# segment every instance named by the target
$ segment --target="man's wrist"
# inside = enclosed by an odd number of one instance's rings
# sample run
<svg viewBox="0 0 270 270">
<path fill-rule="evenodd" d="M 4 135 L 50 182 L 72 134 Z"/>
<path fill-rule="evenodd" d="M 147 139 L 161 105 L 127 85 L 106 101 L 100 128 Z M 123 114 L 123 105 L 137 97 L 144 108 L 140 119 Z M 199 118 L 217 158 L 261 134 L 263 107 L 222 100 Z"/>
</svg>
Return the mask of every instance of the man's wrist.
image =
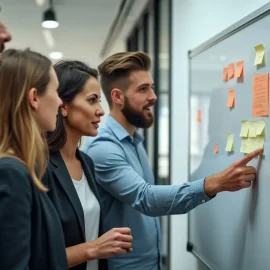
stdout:
<svg viewBox="0 0 270 270">
<path fill-rule="evenodd" d="M 214 196 L 221 191 L 221 189 L 219 183 L 219 176 L 217 175 L 211 175 L 213 176 L 206 177 L 204 181 L 204 190 L 205 194 L 209 197 L 213 197 Z"/>
</svg>

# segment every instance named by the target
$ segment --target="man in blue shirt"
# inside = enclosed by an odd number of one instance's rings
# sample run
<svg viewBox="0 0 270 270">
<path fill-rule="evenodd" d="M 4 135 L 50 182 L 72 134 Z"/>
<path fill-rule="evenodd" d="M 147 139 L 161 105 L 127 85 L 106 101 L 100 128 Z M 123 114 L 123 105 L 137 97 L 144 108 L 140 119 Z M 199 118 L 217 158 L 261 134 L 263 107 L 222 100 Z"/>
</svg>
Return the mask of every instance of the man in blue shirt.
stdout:
<svg viewBox="0 0 270 270">
<path fill-rule="evenodd" d="M 235 191 L 250 186 L 255 177 L 256 172 L 255 168 L 246 165 L 250 160 L 262 152 L 262 149 L 256 150 L 218 174 L 181 185 L 154 185 L 154 177 L 143 144 L 143 137 L 135 128 L 147 128 L 151 126 L 154 120 L 151 109 L 157 98 L 153 89 L 153 81 L 149 71 L 151 62 L 147 54 L 143 52 L 126 52 L 113 55 L 104 61 L 99 67 L 101 79 L 101 86 L 110 107 L 110 112 L 105 127 L 100 129 L 97 137 L 88 139 L 84 151 L 94 160 L 96 171 L 96 178 L 98 183 L 103 211 L 105 231 L 115 227 L 130 227 L 133 235 L 133 253 L 117 256 L 109 259 L 109 270 L 160 270 L 160 231 L 159 216 L 185 213 L 197 206 L 208 201 L 219 192 L 226 191 Z"/>
</svg>

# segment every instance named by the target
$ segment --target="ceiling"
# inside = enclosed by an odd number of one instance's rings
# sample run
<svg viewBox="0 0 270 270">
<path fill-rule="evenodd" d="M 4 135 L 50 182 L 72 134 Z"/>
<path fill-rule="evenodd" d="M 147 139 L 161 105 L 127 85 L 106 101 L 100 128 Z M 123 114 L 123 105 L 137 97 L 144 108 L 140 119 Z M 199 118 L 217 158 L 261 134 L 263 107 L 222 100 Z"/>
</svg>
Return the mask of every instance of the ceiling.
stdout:
<svg viewBox="0 0 270 270">
<path fill-rule="evenodd" d="M 0 20 L 3 21 L 12 35 L 13 39 L 6 47 L 9 48 L 30 48 L 42 53 L 47 56 L 53 51 L 59 51 L 63 53 L 64 58 L 80 60 L 84 61 L 94 68 L 100 63 L 100 52 L 112 23 L 115 18 L 122 0 L 54 0 L 54 6 L 59 23 L 59 27 L 55 29 L 45 31 L 41 26 L 42 14 L 44 10 L 48 8 L 48 0 L 1 0 L 1 4 Z"/>
</svg>

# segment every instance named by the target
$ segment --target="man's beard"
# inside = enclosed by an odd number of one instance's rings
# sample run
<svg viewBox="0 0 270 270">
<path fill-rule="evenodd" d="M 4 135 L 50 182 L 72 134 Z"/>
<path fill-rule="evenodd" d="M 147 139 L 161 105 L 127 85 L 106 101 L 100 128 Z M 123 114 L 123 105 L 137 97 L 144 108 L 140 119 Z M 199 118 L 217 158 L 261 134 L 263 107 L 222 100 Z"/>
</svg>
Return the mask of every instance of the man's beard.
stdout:
<svg viewBox="0 0 270 270">
<path fill-rule="evenodd" d="M 149 111 L 149 118 L 147 118 L 144 116 L 144 112 L 139 112 L 132 108 L 128 100 L 129 99 L 125 97 L 125 104 L 122 110 L 122 112 L 128 122 L 132 125 L 138 128 L 150 128 L 154 121 L 154 118 L 151 112 L 150 112 Z M 145 108 L 150 106 L 151 105 L 153 105 L 153 103 L 150 103 L 149 105 L 144 107 Z M 150 113 L 151 113 L 151 117 L 150 114 Z"/>
</svg>

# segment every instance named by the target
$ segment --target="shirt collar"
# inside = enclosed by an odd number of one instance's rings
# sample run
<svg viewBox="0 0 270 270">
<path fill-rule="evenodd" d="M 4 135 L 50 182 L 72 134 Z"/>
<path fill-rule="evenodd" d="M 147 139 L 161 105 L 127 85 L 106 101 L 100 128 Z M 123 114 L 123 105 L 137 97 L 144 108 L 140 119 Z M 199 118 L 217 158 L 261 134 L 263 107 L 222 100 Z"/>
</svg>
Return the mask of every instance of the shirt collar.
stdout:
<svg viewBox="0 0 270 270">
<path fill-rule="evenodd" d="M 106 122 L 106 124 L 112 131 L 118 139 L 118 140 L 122 141 L 123 139 L 128 138 L 132 141 L 132 138 L 125 128 L 115 120 L 112 116 L 108 115 Z M 134 140 L 136 144 L 143 141 L 144 140 L 144 136 L 140 134 L 137 130 L 135 130 L 134 135 Z"/>
</svg>

